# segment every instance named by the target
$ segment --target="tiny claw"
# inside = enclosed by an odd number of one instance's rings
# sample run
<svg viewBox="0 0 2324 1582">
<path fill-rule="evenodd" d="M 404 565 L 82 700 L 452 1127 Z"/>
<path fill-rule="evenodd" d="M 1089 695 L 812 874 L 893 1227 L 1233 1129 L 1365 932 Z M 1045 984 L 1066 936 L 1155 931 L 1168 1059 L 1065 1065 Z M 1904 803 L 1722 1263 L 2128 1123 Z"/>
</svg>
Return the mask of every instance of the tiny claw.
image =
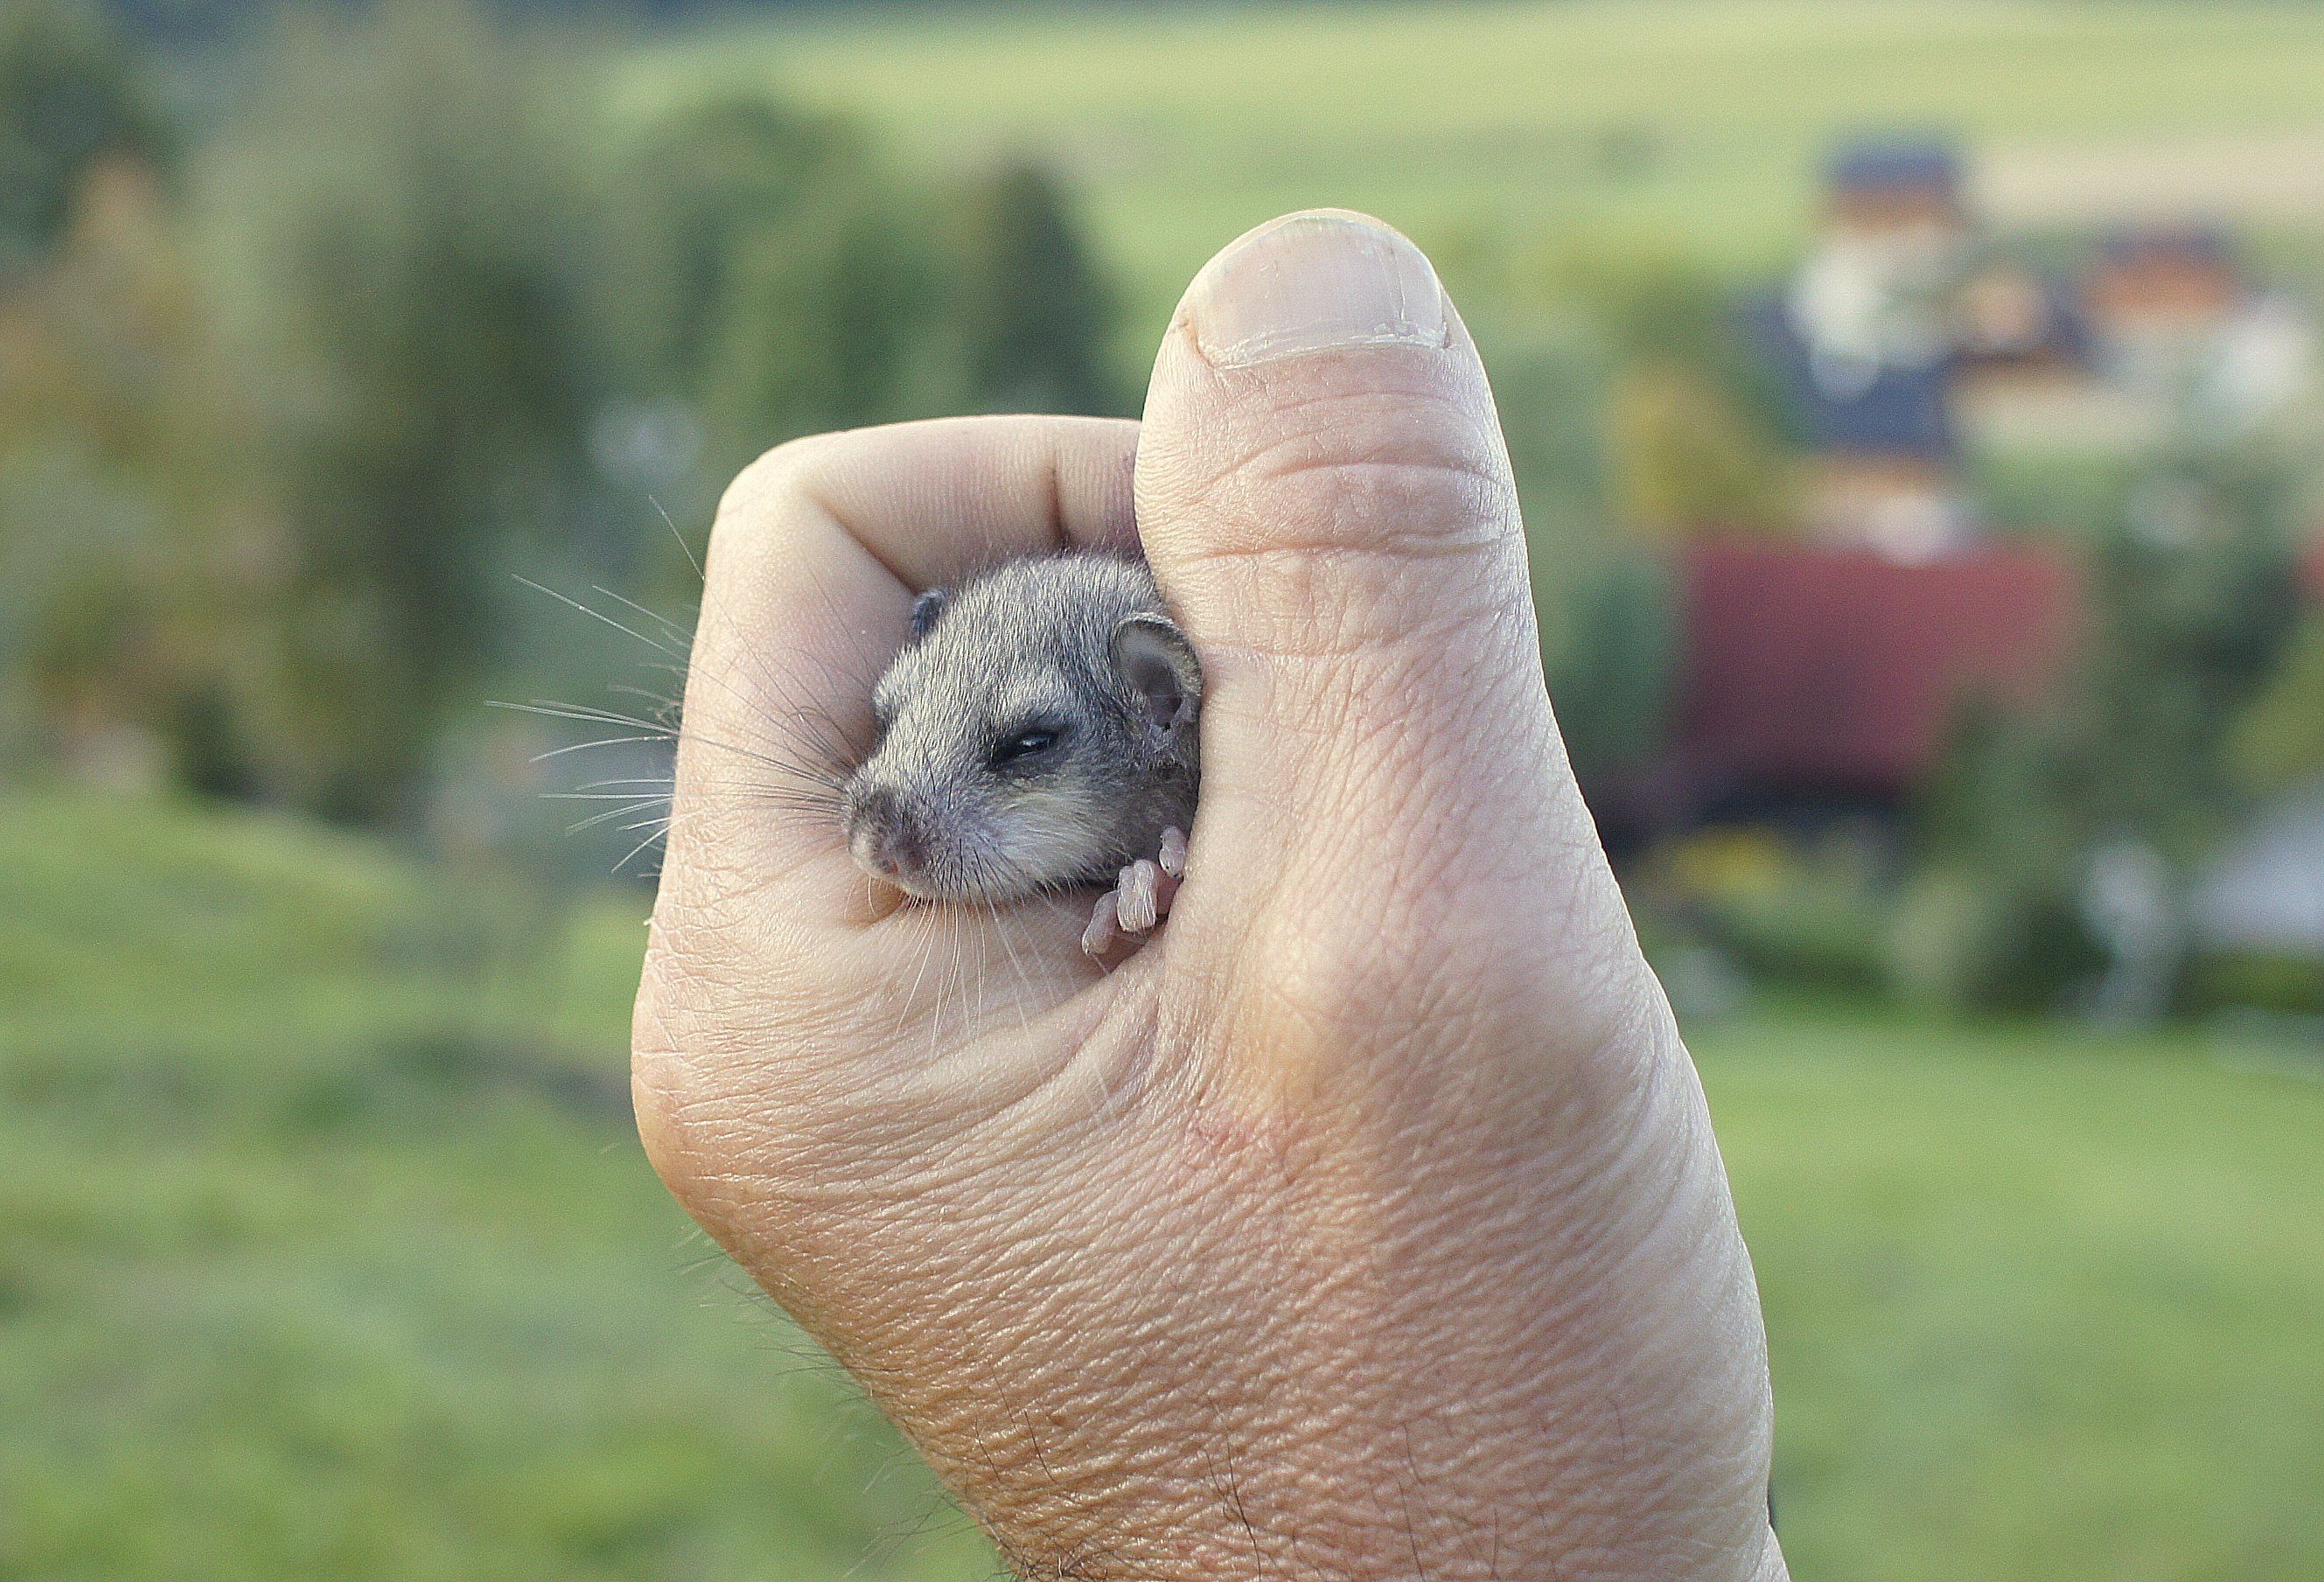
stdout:
<svg viewBox="0 0 2324 1582">
<path fill-rule="evenodd" d="M 1098 897 L 1091 919 L 1083 934 L 1081 943 L 1084 952 L 1093 958 L 1102 958 L 1111 949 L 1118 938 L 1117 918 L 1120 898 L 1115 891 L 1110 890 Z"/>
<path fill-rule="evenodd" d="M 1188 852 L 1188 839 L 1184 832 L 1174 826 L 1165 830 L 1160 838 L 1158 859 L 1160 868 L 1165 874 L 1174 878 L 1183 878 L 1186 869 Z"/>
<path fill-rule="evenodd" d="M 1139 859 L 1121 870 L 1118 889 L 1118 914 L 1120 929 L 1126 934 L 1142 934 L 1153 928 L 1158 919 L 1160 906 L 1158 890 L 1163 870 L 1151 860 Z"/>
</svg>

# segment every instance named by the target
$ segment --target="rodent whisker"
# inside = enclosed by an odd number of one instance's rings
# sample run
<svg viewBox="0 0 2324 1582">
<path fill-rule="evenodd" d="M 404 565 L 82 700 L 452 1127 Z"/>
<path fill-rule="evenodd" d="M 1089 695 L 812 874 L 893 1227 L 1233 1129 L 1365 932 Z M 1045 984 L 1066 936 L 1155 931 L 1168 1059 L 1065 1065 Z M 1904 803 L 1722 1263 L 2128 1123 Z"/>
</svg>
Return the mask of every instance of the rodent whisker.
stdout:
<svg viewBox="0 0 2324 1582">
<path fill-rule="evenodd" d="M 662 826 L 631 848 L 613 864 L 613 871 L 618 873 L 638 856 L 660 840 L 666 840 L 672 821 L 665 821 Z"/>
<path fill-rule="evenodd" d="M 667 740 L 661 732 L 644 733 L 599 739 L 570 744 L 534 755 L 529 761 L 536 765 L 576 752 L 601 748 Z"/>
<path fill-rule="evenodd" d="M 690 674 L 690 648 L 695 633 L 687 627 L 603 584 L 594 584 L 591 591 L 640 614 L 669 635 L 665 641 L 586 603 L 529 578 L 517 577 L 522 584 L 667 657 L 669 663 L 653 666 L 682 677 Z M 845 733 L 825 709 L 807 706 L 788 694 L 770 670 L 755 664 L 753 680 L 771 693 L 794 723 L 803 719 L 829 729 L 810 744 L 837 765 L 854 756 Z M 704 671 L 704 679 L 726 690 L 752 714 L 779 728 L 784 723 L 717 672 Z M 676 703 L 633 686 L 617 685 L 613 690 L 648 698 L 664 711 L 677 713 Z M 844 680 L 868 694 L 869 679 L 859 676 L 836 676 L 827 661 L 820 661 L 827 680 Z M 745 648 L 740 656 L 747 663 L 758 658 Z"/>
<path fill-rule="evenodd" d="M 666 774 L 607 777 L 583 783 L 567 792 L 543 794 L 550 799 L 575 799 L 606 794 L 617 794 L 614 788 L 650 786 L 666 792 L 673 786 L 674 776 Z"/>
<path fill-rule="evenodd" d="M 633 797 L 623 798 L 622 805 L 583 819 L 568 826 L 566 832 L 569 835 L 579 833 L 591 828 L 651 809 L 666 805 L 666 798 L 658 796 Z M 621 825 L 622 832 L 641 826 Z"/>
<path fill-rule="evenodd" d="M 659 626 L 677 642 L 690 648 L 695 634 L 691 629 L 684 627 L 642 604 L 601 584 L 593 584 L 594 591 L 614 600 Z M 672 654 L 683 663 L 685 654 L 632 632 L 652 646 Z"/>
<path fill-rule="evenodd" d="M 672 693 L 668 688 L 656 690 L 627 683 L 613 683 L 608 685 L 607 691 L 613 694 L 638 697 L 651 704 L 659 713 L 673 714 Z M 649 663 L 646 667 L 680 677 L 685 675 L 685 666 L 672 663 Z"/>
<path fill-rule="evenodd" d="M 723 667 L 692 665 L 693 639 L 703 612 L 699 602 L 673 617 L 601 583 L 579 598 L 520 575 L 517 583 L 641 645 L 640 668 L 673 680 L 613 683 L 607 691 L 638 704 L 624 708 L 539 698 L 524 703 L 493 700 L 492 706 L 545 718 L 606 728 L 609 734 L 553 747 L 531 759 L 537 764 L 588 751 L 691 743 L 757 765 L 758 773 L 718 779 L 697 777 L 694 784 L 790 815 L 830 823 L 836 831 L 847 782 L 862 756 L 861 726 L 842 721 L 833 699 L 870 696 L 872 676 L 850 674 L 827 658 L 802 651 L 777 665 L 765 650 L 746 646 L 733 649 Z M 613 865 L 621 870 L 675 826 L 669 809 L 676 776 L 667 773 L 590 781 L 575 791 L 544 792 L 555 799 L 600 801 L 607 805 L 571 826 L 571 833 L 609 825 L 623 832 L 644 832 L 644 838 Z M 751 721 L 735 740 L 707 735 L 687 722 L 683 698 L 688 680 L 722 691 L 740 705 L 735 717 Z M 699 577 L 701 560 L 664 511 L 662 519 Z M 834 689 L 832 699 L 802 697 L 817 680 Z"/>
<path fill-rule="evenodd" d="M 664 644 L 600 612 L 579 601 L 521 575 L 515 575 L 515 580 L 521 584 L 540 593 L 650 647 L 666 653 L 675 652 Z M 632 601 L 622 598 L 621 602 L 638 608 Z M 606 593 L 606 589 L 599 587 L 595 591 Z M 621 595 L 610 594 L 619 600 Z"/>
<path fill-rule="evenodd" d="M 1025 1004 L 1034 994 L 1035 985 L 1010 938 L 1010 930 L 1001 915 L 1001 908 L 998 902 L 988 901 L 985 905 L 991 915 L 994 930 L 1000 939 L 1017 979 L 1020 992 L 1016 1000 L 1016 1009 L 1022 1036 L 1029 1044 L 1031 1037 L 1031 1028 Z"/>
<path fill-rule="evenodd" d="M 495 699 L 487 701 L 487 707 L 586 722 L 624 726 L 662 735 L 671 734 L 676 727 L 669 722 L 644 719 L 592 706 L 538 699 L 526 703 Z"/>
<path fill-rule="evenodd" d="M 683 734 L 682 729 L 583 707 L 540 703 L 526 704 L 495 702 L 493 706 L 557 718 L 641 727 L 637 734 L 603 738 L 565 746 L 535 756 L 534 763 L 592 749 L 656 740 L 678 741 Z M 752 759 L 794 780 L 836 793 L 844 786 L 844 775 L 835 767 L 789 760 L 765 752 L 696 733 L 690 739 L 709 747 Z"/>
<path fill-rule="evenodd" d="M 899 1005 L 897 1034 L 901 1034 L 918 999 L 919 993 L 934 955 L 935 944 L 933 926 L 924 922 L 917 929 L 918 940 L 921 946 L 918 962 L 909 989 Z"/>
<path fill-rule="evenodd" d="M 926 1059 L 931 1066 L 935 1062 L 942 1044 L 943 1012 L 951 994 L 953 985 L 959 980 L 961 970 L 960 940 L 957 931 L 932 924 L 932 929 L 940 933 L 948 949 L 946 967 L 937 981 L 935 1001 L 929 1021 L 929 1043 Z"/>
</svg>

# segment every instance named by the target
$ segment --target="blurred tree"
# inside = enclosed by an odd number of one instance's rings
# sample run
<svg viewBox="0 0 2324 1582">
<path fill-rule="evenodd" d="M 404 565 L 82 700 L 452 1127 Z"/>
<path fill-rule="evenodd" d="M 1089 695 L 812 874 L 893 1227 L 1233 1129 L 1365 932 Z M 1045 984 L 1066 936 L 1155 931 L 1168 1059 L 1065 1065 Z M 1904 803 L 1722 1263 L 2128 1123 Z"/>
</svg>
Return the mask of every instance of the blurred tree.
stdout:
<svg viewBox="0 0 2324 1582">
<path fill-rule="evenodd" d="M 253 658 L 264 646 L 255 617 L 269 574 L 270 522 L 237 460 L 251 451 L 251 413 L 226 373 L 212 303 L 154 172 L 130 156 L 114 155 L 86 170 L 70 205 L 70 221 L 40 261 L 0 290 L 0 668 L 14 685 L 12 734 L 38 751 L 97 773 L 152 775 L 178 767 L 211 786 L 245 783 L 251 745 L 213 731 L 205 752 L 190 754 L 186 727 L 197 696 L 254 698 L 263 688 Z"/>
<path fill-rule="evenodd" d="M 875 184 L 850 182 L 823 186 L 803 203 L 794 224 L 752 231 L 742 238 L 730 261 L 726 289 L 712 313 L 700 386 L 713 428 L 737 457 L 799 434 L 945 411 L 957 400 L 956 372 L 943 358 L 937 256 L 902 206 Z"/>
<path fill-rule="evenodd" d="M 1576 593 L 1571 626 L 1551 666 L 1549 685 L 1574 769 L 1586 788 L 1601 786 L 1654 765 L 1668 740 L 1681 646 L 1678 616 L 1669 575 L 1658 558 L 1631 553 L 1602 567 Z"/>
<path fill-rule="evenodd" d="M 622 139 L 606 164 L 603 232 L 609 239 L 600 292 L 607 366 L 617 367 L 633 401 L 673 404 L 705 438 L 677 495 L 699 505 L 760 450 L 804 432 L 965 409 L 1032 407 L 1102 411 L 1120 405 L 1102 372 L 1115 294 L 1097 271 L 1057 182 L 1037 166 L 1013 165 L 945 198 L 894 171 L 851 126 L 747 93 L 718 97 L 668 113 Z"/>
<path fill-rule="evenodd" d="M 1654 767 L 1667 744 L 1679 656 L 1679 625 L 1673 588 L 1658 551 L 1642 544 L 1614 514 L 1609 392 L 1618 379 L 1603 323 L 1593 315 L 1528 315 L 1502 320 L 1489 297 L 1472 321 L 1488 362 L 1525 520 L 1545 670 L 1570 753 L 1584 785 L 1595 794 Z"/>
<path fill-rule="evenodd" d="M 1712 529 L 1745 532 L 1788 529 L 1795 516 L 1790 450 L 1781 433 L 1768 371 L 1738 330 L 1731 289 L 1674 247 L 1601 245 L 1582 249 L 1562 246 L 1522 271 L 1518 290 L 1584 315 L 1603 336 L 1611 367 L 1606 430 L 1609 510 L 1627 526 L 1665 537 Z"/>
<path fill-rule="evenodd" d="M 24 265 L 60 236 L 83 178 L 96 163 L 109 157 L 127 158 L 158 169 L 168 143 L 152 85 L 123 37 L 92 0 L 10 0 L 0 11 L 0 272 Z"/>
<path fill-rule="evenodd" d="M 578 274 L 585 257 L 580 214 L 553 158 L 538 63 L 453 0 L 428 0 L 353 24 L 278 33 L 268 76 L 278 87 L 244 112 L 210 196 L 214 224 L 242 248 L 236 281 L 248 376 L 267 400 L 270 467 L 293 533 L 280 645 L 290 687 L 298 794 L 312 806 L 344 817 L 381 818 L 410 810 L 445 710 L 473 704 L 472 683 L 496 645 L 512 551 L 549 542 L 582 483 L 582 436 L 591 401 Z"/>
<path fill-rule="evenodd" d="M 1104 345 L 1116 307 L 1114 294 L 1093 262 L 1064 188 L 1048 168 L 1020 159 L 967 183 L 954 202 L 947 293 L 950 315 L 964 345 L 965 373 L 984 405 L 994 409 L 1108 414 L 1132 410 L 1104 358 Z"/>
<path fill-rule="evenodd" d="M 2277 457 L 2234 451 L 2173 457 L 2134 497 L 2128 521 L 2098 550 L 2094 568 L 2097 636 L 2062 749 L 2080 769 L 2075 796 L 2096 827 L 2135 831 L 2184 877 L 2214 843 L 2242 802 L 2227 750 L 2235 722 L 2276 671 L 2299 612 L 2288 534 L 2301 491 L 2296 474 Z"/>
<path fill-rule="evenodd" d="M 1752 428 L 1738 407 L 1701 372 L 1675 363 L 1653 363 L 1628 369 L 1616 381 L 1609 419 L 1616 483 L 1615 508 L 1623 522 L 1667 538 L 1710 530 L 1755 530 L 1788 520 L 1792 509 L 1784 459 L 1766 433 Z"/>
<path fill-rule="evenodd" d="M 153 86 L 121 33 L 89 0 L 11 0 L 0 12 L 0 271 L 24 265 L 61 235 L 82 179 L 100 160 L 131 161 L 159 170 L 169 141 Z"/>
<path fill-rule="evenodd" d="M 2092 970 L 2096 949 L 2089 914 L 2101 867 L 2152 873 L 2153 903 L 2176 935 L 2198 871 L 2247 801 L 2229 750 L 2237 722 L 2278 673 L 2298 612 L 2287 545 L 2304 494 L 2299 468 L 2282 456 L 2240 449 L 2197 449 L 2162 458 L 2091 560 L 2089 630 L 2075 680 L 2052 707 L 2031 716 L 1974 713 L 1915 819 L 1920 873 L 1899 912 L 1895 958 L 1901 985 L 1960 1003 L 2016 1008 L 2048 1007 Z"/>
<path fill-rule="evenodd" d="M 22 264 L 0 281 L 0 510 L 8 516 L 0 623 L 13 733 L 92 761 L 97 742 L 142 742 L 140 756 L 208 788 L 270 795 L 351 820 L 402 819 L 430 796 L 446 727 L 515 665 L 571 683 L 577 644 L 545 634 L 572 614 L 512 585 L 512 570 L 559 584 L 625 585 L 638 542 L 662 540 L 648 494 L 693 517 L 749 455 L 805 431 L 984 406 L 1111 404 L 1100 370 L 1111 302 L 1055 180 L 1029 166 L 976 181 L 954 202 L 892 169 L 850 126 L 750 96 L 716 99 L 634 124 L 574 88 L 595 66 L 487 0 L 295 8 L 233 64 L 253 90 L 229 106 L 180 193 L 156 179 L 157 131 L 134 60 L 90 10 L 60 0 L 28 0 L 0 16 L 0 247 L 21 243 Z"/>
<path fill-rule="evenodd" d="M 1766 375 L 1759 358 L 1736 327 L 1732 287 L 1680 244 L 1648 241 L 1626 244 L 1603 238 L 1589 243 L 1563 243 L 1541 258 L 1528 272 L 1533 290 L 1549 299 L 1580 304 L 1602 328 L 1624 362 L 1691 368 L 1749 408 L 1755 404 Z"/>
<path fill-rule="evenodd" d="M 2290 639 L 2283 661 L 2256 696 L 2235 719 L 2229 740 L 2229 760 L 2240 785 L 2255 796 L 2274 795 L 2324 775 L 2324 616 L 2310 612 Z"/>
<path fill-rule="evenodd" d="M 1545 656 L 1562 652 L 1581 593 L 1608 564 L 1633 547 L 1608 525 L 1608 439 L 1605 409 L 1609 376 L 1603 338 L 1592 326 L 1568 318 L 1559 322 L 1540 315 L 1500 317 L 1489 301 L 1472 317 L 1475 336 L 1485 355 L 1524 515 Z"/>
<path fill-rule="evenodd" d="M 1966 699 L 1952 747 L 1939 774 L 1919 795 L 1914 823 L 1915 865 L 1895 901 L 1886 945 L 1890 985 L 1909 1000 L 1948 1010 L 2051 1011 L 2069 989 L 2103 966 L 2103 952 L 2081 921 L 2076 898 L 2095 835 L 2077 799 L 2080 777 L 2057 719 L 2002 711 L 1987 699 Z"/>
<path fill-rule="evenodd" d="M 615 328 L 611 351 L 626 364 L 627 377 L 651 386 L 687 389 L 712 359 L 717 320 L 734 288 L 738 259 L 760 237 L 778 238 L 799 226 L 803 209 L 822 191 L 868 183 L 870 152 L 851 128 L 835 120 L 797 113 L 765 94 L 724 95 L 657 118 L 616 143 L 606 163 L 604 227 L 610 239 L 601 308 Z"/>
</svg>

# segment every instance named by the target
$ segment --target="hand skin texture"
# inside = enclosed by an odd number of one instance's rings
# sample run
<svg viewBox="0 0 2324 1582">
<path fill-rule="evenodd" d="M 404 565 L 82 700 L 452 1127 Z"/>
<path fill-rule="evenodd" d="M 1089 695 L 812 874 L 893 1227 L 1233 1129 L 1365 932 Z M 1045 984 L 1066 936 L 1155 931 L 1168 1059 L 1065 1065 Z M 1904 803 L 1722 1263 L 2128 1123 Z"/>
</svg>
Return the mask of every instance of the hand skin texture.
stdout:
<svg viewBox="0 0 2324 1582">
<path fill-rule="evenodd" d="M 856 431 L 781 446 L 743 474 L 720 508 L 686 704 L 675 814 L 635 1024 L 636 1114 L 652 1162 L 691 1214 L 866 1387 L 1028 1578 L 1759 1580 L 1785 1576 L 1766 1515 L 1771 1407 L 1757 1291 L 1698 1083 L 1571 777 L 1540 667 L 1519 515 L 1491 397 L 1473 345 L 1417 250 L 1360 216 L 1319 211 L 1261 226 L 1215 258 L 1191 286 L 1161 345 L 1143 421 L 985 418 Z M 1139 952 L 1105 974 L 1078 947 L 1086 898 L 980 910 L 906 907 L 855 869 L 833 810 L 787 770 L 869 738 L 869 684 L 899 645 L 915 592 L 1001 556 L 1139 535 L 1206 667 L 1202 803 L 1176 913 Z"/>
</svg>

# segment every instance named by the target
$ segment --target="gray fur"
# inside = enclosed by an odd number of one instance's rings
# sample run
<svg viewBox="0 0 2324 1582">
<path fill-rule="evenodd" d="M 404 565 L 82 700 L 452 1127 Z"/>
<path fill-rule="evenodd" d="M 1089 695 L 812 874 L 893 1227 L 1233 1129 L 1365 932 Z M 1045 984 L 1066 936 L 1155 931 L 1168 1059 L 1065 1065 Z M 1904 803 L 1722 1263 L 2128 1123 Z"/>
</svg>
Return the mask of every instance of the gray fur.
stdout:
<svg viewBox="0 0 2324 1582">
<path fill-rule="evenodd" d="M 1200 672 L 1143 562 L 1106 553 L 1067 553 L 1006 562 L 919 604 L 914 636 L 873 691 L 878 744 L 848 782 L 843 805 L 853 851 L 868 870 L 915 895 L 935 899 L 1006 902 L 1055 888 L 1111 883 L 1122 865 L 1153 854 L 1166 828 L 1189 829 L 1197 798 Z M 1114 658 L 1116 631 L 1137 617 L 1159 618 L 1127 647 L 1148 653 L 1157 636 L 1177 659 L 1183 698 L 1139 693 Z M 1052 732 L 1054 746 L 996 763 L 995 753 L 1029 730 Z M 1160 667 L 1151 663 L 1137 667 L 1150 685 Z"/>
</svg>

